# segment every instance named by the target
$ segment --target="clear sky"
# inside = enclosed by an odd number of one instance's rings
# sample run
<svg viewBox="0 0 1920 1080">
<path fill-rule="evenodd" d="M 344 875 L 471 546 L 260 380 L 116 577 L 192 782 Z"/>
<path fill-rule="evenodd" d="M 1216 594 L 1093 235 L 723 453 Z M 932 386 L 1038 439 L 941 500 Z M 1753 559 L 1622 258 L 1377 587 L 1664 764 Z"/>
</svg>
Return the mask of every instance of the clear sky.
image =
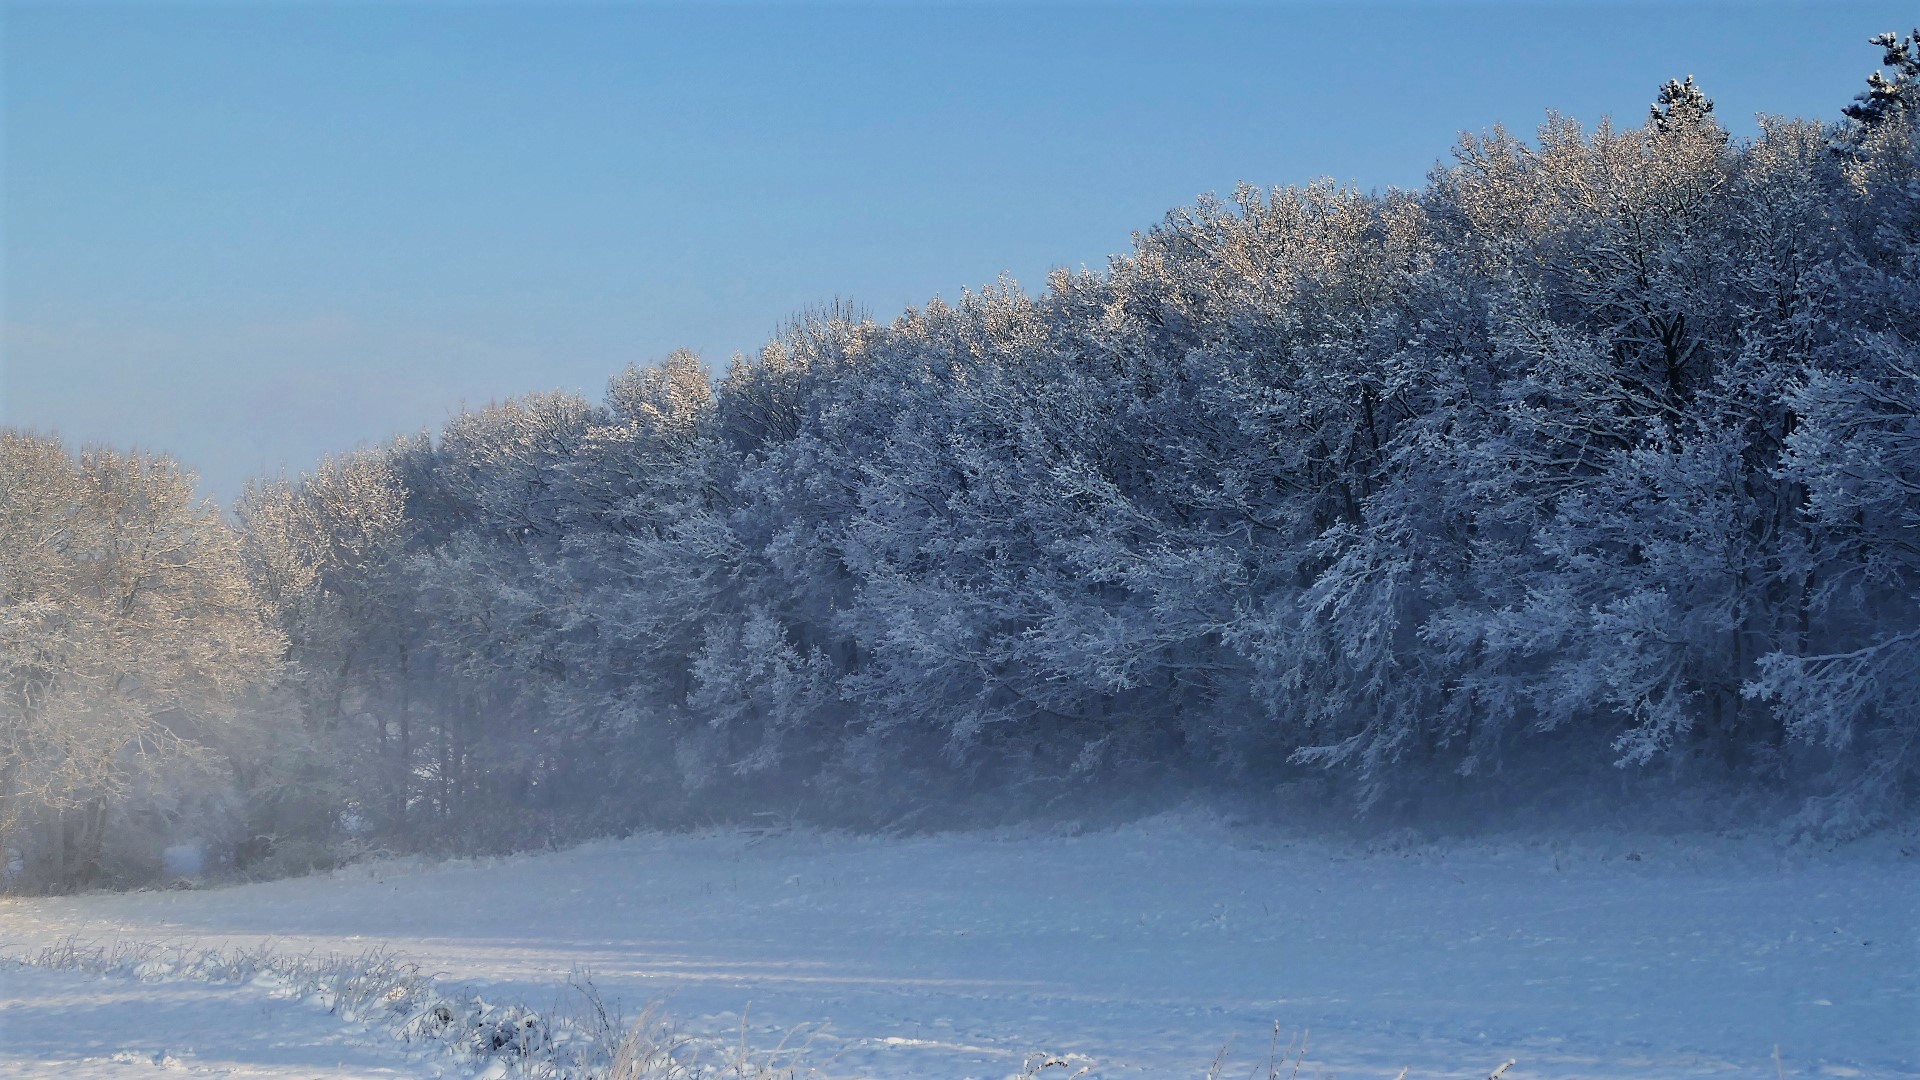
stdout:
<svg viewBox="0 0 1920 1080">
<path fill-rule="evenodd" d="M 1 421 L 69 438 L 169 450 L 200 470 L 208 493 L 230 499 L 251 473 L 306 467 L 323 454 L 439 423 L 457 408 L 527 391 L 567 387 L 596 397 L 614 370 L 692 346 L 716 365 L 759 344 L 792 312 L 842 296 L 882 317 L 1009 273 L 1035 287 L 1052 266 L 1100 265 L 1169 209 L 1244 180 L 1271 186 L 1328 176 L 1366 188 L 1417 185 L 1463 130 L 1536 127 L 1549 107 L 1591 122 L 1607 114 L 1637 124 L 1662 80 L 1694 73 L 1735 133 L 1752 133 L 1756 112 L 1836 117 L 1879 59 L 1866 37 L 1920 21 L 1910 3 L 1426 4 L 779 6 L 351 4 L 5 5 Z"/>
</svg>

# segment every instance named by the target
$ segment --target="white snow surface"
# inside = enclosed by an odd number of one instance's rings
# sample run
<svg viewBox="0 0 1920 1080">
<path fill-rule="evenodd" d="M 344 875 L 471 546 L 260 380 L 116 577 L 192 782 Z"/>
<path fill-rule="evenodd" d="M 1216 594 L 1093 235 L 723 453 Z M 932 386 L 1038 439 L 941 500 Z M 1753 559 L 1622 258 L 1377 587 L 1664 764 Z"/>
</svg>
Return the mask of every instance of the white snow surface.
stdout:
<svg viewBox="0 0 1920 1080">
<path fill-rule="evenodd" d="M 1507 1077 L 1920 1077 L 1920 847 L 1897 835 L 1822 853 L 1751 838 L 1623 836 L 1435 843 L 1306 840 L 1189 813 L 1077 836 L 1018 831 L 891 838 L 808 831 L 643 836 L 551 853 L 488 860 L 371 862 L 322 876 L 216 889 L 0 900 L 0 951 L 14 952 L 75 937 L 345 954 L 385 948 L 444 976 L 537 1007 L 555 1000 L 576 968 L 631 1012 L 658 998 L 688 1034 L 721 1036 L 747 1025 L 752 1042 L 769 1046 L 797 1025 L 823 1024 L 807 1056 L 822 1077 L 1008 1077 L 1041 1050 L 1093 1066 L 1091 1077 L 1200 1077 L 1231 1038 L 1229 1077 L 1265 1067 L 1271 1031 L 1310 1032 L 1307 1075 L 1482 1077 L 1512 1057 Z M 129 980 L 0 967 L 0 1076 L 124 1077 L 161 1068 L 231 1076 L 371 1077 L 441 1072 L 391 1039 L 257 987 Z"/>
<path fill-rule="evenodd" d="M 421 1065 L 398 1042 L 376 1039 L 316 1007 L 274 995 L 256 986 L 219 985 L 187 980 L 151 983 L 80 973 L 8 966 L 0 969 L 0 1080 L 59 1077 L 74 1080 L 148 1080 L 156 1074 L 272 1080 L 339 1080 L 420 1075 Z"/>
</svg>

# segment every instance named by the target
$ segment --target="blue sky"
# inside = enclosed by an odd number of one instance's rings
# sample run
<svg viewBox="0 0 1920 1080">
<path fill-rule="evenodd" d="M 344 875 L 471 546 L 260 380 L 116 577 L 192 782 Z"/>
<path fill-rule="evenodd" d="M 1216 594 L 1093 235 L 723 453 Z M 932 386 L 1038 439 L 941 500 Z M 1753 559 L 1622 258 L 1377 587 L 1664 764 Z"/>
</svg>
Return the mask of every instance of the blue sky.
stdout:
<svg viewBox="0 0 1920 1080">
<path fill-rule="evenodd" d="M 307 467 L 322 454 L 438 423 L 459 407 L 526 391 L 567 387 L 596 396 L 614 370 L 693 346 L 717 366 L 760 343 L 792 312 L 841 296 L 882 316 L 1010 274 L 1035 287 L 1052 266 L 1100 265 L 1169 209 L 1244 180 L 1271 186 L 1328 176 L 1366 188 L 1418 184 L 1463 130 L 1536 127 L 1547 110 L 1637 123 L 1662 80 L 1694 73 L 1735 133 L 1752 133 L 1757 112 L 1835 117 L 1879 59 L 1864 38 L 1915 21 L 1899 3 L 1450 4 L 770 6 L 351 4 L 5 5 L 1 422 L 92 441 L 168 450 L 200 469 L 208 493 L 229 499 L 251 473 Z"/>
</svg>

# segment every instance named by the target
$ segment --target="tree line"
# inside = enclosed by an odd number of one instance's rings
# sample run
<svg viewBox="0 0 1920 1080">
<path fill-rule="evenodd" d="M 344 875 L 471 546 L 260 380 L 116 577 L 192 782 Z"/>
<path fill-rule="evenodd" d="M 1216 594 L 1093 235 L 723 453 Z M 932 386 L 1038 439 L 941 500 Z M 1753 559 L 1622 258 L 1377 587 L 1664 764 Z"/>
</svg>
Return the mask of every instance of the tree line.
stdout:
<svg viewBox="0 0 1920 1080">
<path fill-rule="evenodd" d="M 1314 776 L 1364 809 L 1421 792 L 1653 776 L 1795 794 L 1807 827 L 1854 834 L 1912 807 L 1920 752 L 1920 42 L 1877 37 L 1887 67 L 1836 122 L 1764 118 L 1756 138 L 1731 139 L 1692 79 L 1668 84 L 1639 128 L 1550 118 L 1535 137 L 1468 135 L 1422 189 L 1366 193 L 1325 183 L 1209 198 L 1170 214 L 1100 272 L 1056 272 L 1036 295 L 1007 281 L 879 323 L 847 304 L 810 312 L 716 376 L 689 352 L 614 376 L 603 399 L 530 394 L 249 489 L 228 516 L 193 500 L 191 476 L 164 456 L 70 450 L 29 432 L 0 436 L 0 840 L 14 887 L 60 888 L 153 875 L 163 846 L 191 834 L 242 869 L 299 870 L 357 847 L 504 846 L 800 804 L 850 820 L 894 820 L 940 798 L 1105 788 L 1150 779 L 1253 791 Z"/>
</svg>

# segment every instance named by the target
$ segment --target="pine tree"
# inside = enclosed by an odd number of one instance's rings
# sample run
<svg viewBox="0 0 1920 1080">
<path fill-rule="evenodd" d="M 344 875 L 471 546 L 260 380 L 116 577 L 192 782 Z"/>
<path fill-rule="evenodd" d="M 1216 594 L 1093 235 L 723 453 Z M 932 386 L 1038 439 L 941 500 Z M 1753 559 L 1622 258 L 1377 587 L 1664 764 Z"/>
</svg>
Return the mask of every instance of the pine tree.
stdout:
<svg viewBox="0 0 1920 1080">
<path fill-rule="evenodd" d="M 1868 76 L 1868 89 L 1858 94 L 1854 103 L 1845 107 L 1843 113 L 1869 130 L 1879 127 L 1896 115 L 1920 108 L 1920 28 L 1903 38 L 1890 31 L 1871 38 L 1870 43 L 1881 47 L 1884 53 L 1882 63 L 1892 69 L 1892 78 L 1877 70 Z"/>
<path fill-rule="evenodd" d="M 1714 103 L 1695 83 L 1691 74 L 1683 80 L 1670 80 L 1661 87 L 1657 98 L 1650 110 L 1648 123 L 1656 130 L 1664 133 L 1678 128 L 1698 126 L 1708 121 L 1714 110 Z"/>
</svg>

